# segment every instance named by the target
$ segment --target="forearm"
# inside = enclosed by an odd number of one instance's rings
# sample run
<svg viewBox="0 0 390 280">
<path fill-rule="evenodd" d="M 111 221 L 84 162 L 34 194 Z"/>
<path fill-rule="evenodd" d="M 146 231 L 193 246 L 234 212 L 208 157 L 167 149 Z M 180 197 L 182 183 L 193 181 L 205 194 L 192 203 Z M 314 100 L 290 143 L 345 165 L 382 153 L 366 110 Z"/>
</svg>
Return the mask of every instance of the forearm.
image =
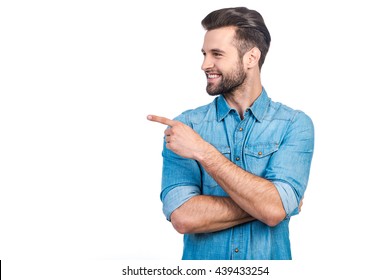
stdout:
<svg viewBox="0 0 390 280">
<path fill-rule="evenodd" d="M 251 216 L 271 226 L 277 225 L 286 216 L 281 199 L 277 190 L 273 183 L 265 179 L 247 172 L 230 161 L 211 145 L 210 145 L 206 151 L 197 156 L 197 160 L 216 181 L 229 195 L 237 205 Z"/>
<path fill-rule="evenodd" d="M 172 224 L 177 231 L 181 233 L 202 233 L 213 232 L 229 228 L 255 219 L 237 205 L 231 198 L 227 197 L 208 196 L 204 195 L 199 195 L 193 197 L 178 208 L 172 213 L 171 218 Z"/>
</svg>

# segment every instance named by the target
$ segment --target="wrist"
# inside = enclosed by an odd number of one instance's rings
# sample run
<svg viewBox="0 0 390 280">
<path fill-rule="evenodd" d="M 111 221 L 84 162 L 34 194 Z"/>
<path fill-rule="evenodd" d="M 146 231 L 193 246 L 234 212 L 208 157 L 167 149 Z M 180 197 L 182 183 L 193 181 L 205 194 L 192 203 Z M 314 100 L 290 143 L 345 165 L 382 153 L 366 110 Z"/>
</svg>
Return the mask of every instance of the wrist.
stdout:
<svg viewBox="0 0 390 280">
<path fill-rule="evenodd" d="M 209 143 L 205 142 L 205 144 L 204 148 L 196 153 L 194 159 L 204 166 L 211 164 L 211 162 L 216 156 L 215 152 L 218 152 L 214 146 Z"/>
</svg>

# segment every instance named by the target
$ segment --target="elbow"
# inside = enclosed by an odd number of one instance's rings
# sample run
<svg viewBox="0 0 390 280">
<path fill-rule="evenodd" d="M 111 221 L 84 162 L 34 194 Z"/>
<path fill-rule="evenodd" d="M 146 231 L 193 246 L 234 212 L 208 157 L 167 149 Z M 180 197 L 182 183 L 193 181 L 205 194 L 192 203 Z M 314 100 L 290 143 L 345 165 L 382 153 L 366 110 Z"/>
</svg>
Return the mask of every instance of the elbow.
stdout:
<svg viewBox="0 0 390 280">
<path fill-rule="evenodd" d="M 270 227 L 274 227 L 278 225 L 283 219 L 284 221 L 284 216 L 282 219 L 278 218 L 269 218 L 265 220 L 267 221 L 264 221 L 265 224 Z"/>
<path fill-rule="evenodd" d="M 278 209 L 276 210 L 275 210 L 264 218 L 263 221 L 266 225 L 270 227 L 274 227 L 276 226 L 285 219 L 286 215 L 284 209 Z"/>
<path fill-rule="evenodd" d="M 171 215 L 171 223 L 174 228 L 178 233 L 182 234 L 186 234 L 193 233 L 193 226 L 189 220 L 189 219 L 182 215 L 176 210 Z"/>
<path fill-rule="evenodd" d="M 261 209 L 264 210 L 263 215 L 263 220 L 260 220 L 265 224 L 270 227 L 274 227 L 278 225 L 286 218 L 287 214 L 284 208 L 283 202 L 282 201 L 276 188 L 275 186 L 273 189 L 275 191 L 274 193 L 274 197 L 270 202 L 265 208 Z"/>
<path fill-rule="evenodd" d="M 172 225 L 177 232 L 181 234 L 186 234 L 190 233 L 190 229 L 189 226 L 184 223 L 180 221 L 174 220 L 172 219 L 171 221 Z"/>
</svg>

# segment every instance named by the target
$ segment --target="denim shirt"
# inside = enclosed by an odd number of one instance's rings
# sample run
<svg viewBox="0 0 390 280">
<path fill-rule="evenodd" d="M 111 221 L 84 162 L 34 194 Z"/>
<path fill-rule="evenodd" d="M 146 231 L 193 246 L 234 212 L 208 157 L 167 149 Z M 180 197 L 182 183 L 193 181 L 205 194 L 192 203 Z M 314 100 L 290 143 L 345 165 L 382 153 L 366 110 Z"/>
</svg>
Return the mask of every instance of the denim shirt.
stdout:
<svg viewBox="0 0 390 280">
<path fill-rule="evenodd" d="M 235 109 L 230 108 L 223 96 L 218 96 L 209 104 L 193 110 L 185 111 L 175 119 L 191 127 L 206 141 L 210 143 L 220 151 L 224 156 L 244 170 L 273 182 L 278 191 L 286 213 L 286 218 L 275 227 L 270 227 L 258 220 L 242 224 L 223 230 L 211 233 L 189 234 L 184 234 L 184 244 L 183 259 L 203 259 L 207 260 L 226 259 L 236 260 L 255 259 L 292 259 L 289 236 L 289 220 L 292 215 L 298 214 L 298 205 L 303 196 L 307 186 L 314 145 L 314 129 L 311 119 L 303 113 L 271 100 L 264 89 L 261 94 L 251 107 L 246 110 L 242 120 Z M 165 216 L 169 221 L 172 212 L 192 197 L 199 195 L 224 196 L 229 196 L 196 160 L 182 158 L 169 150 L 164 143 L 163 153 L 163 165 L 161 198 Z"/>
</svg>

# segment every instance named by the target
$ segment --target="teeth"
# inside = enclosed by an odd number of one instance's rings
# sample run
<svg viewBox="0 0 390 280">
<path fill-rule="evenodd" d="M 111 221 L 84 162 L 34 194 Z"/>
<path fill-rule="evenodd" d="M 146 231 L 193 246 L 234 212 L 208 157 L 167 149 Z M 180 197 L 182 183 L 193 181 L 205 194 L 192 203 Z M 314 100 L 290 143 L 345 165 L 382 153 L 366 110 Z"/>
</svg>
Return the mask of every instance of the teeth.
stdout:
<svg viewBox="0 0 390 280">
<path fill-rule="evenodd" d="M 215 74 L 210 74 L 209 73 L 208 78 L 216 78 L 220 76 L 216 74 Z"/>
</svg>

